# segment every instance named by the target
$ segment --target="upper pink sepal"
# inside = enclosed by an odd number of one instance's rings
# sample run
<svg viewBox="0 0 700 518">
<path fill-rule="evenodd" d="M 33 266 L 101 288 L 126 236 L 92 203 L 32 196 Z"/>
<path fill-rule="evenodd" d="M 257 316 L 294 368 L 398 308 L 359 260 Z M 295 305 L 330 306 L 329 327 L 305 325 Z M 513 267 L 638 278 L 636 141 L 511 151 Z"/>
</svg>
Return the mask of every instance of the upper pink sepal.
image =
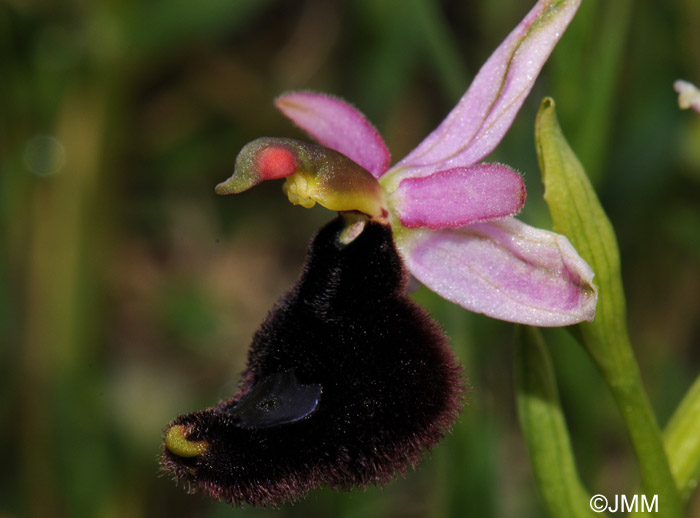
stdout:
<svg viewBox="0 0 700 518">
<path fill-rule="evenodd" d="M 526 191 L 521 175 L 503 164 L 487 163 L 464 168 L 457 168 L 438 172 L 426 177 L 404 179 L 390 197 L 392 205 L 402 224 L 409 228 L 424 227 L 435 229 L 448 227 L 453 228 L 480 221 L 511 216 L 519 212 L 525 203 Z"/>
<path fill-rule="evenodd" d="M 593 272 L 564 236 L 529 226 L 513 218 L 501 220 L 475 224 L 460 228 L 431 231 L 422 229 L 406 230 L 396 234 L 397 244 L 412 274 L 423 284 L 443 297 L 468 309 L 502 320 L 538 326 L 563 326 L 594 319 L 598 291 L 592 283 Z"/>
<path fill-rule="evenodd" d="M 437 169 L 445 169 L 475 164 L 491 152 L 504 136 L 533 85 L 543 65 L 579 7 L 580 0 L 540 0 L 490 57 L 480 70 L 464 96 L 438 127 L 409 154 L 396 165 L 401 178 L 424 176 L 432 173 Z"/>
<path fill-rule="evenodd" d="M 276 99 L 275 104 L 280 111 L 297 125 L 311 135 L 321 144 L 345 155 L 378 178 L 389 168 L 391 158 L 388 149 L 379 133 L 363 114 L 347 103 L 335 97 L 323 93 L 303 92 L 289 92 Z"/>
</svg>

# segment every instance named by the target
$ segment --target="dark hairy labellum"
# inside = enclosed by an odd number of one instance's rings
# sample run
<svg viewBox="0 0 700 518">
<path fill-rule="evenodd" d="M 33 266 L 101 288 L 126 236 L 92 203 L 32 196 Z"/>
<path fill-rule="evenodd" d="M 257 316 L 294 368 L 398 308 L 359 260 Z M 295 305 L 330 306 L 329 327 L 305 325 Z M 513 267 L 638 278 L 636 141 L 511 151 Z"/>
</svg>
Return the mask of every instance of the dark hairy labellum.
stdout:
<svg viewBox="0 0 700 518">
<path fill-rule="evenodd" d="M 339 217 L 322 228 L 311 243 L 303 273 L 292 290 L 279 301 L 254 336 L 238 395 L 209 409 L 177 417 L 167 429 L 161 465 L 194 489 L 234 504 L 273 505 L 300 498 L 310 490 L 323 485 L 344 489 L 384 483 L 414 464 L 443 437 L 457 418 L 463 391 L 460 367 L 439 326 L 404 293 L 408 276 L 394 246 L 390 227 L 368 221 L 363 231 L 347 245 L 338 240 L 346 223 Z"/>
</svg>

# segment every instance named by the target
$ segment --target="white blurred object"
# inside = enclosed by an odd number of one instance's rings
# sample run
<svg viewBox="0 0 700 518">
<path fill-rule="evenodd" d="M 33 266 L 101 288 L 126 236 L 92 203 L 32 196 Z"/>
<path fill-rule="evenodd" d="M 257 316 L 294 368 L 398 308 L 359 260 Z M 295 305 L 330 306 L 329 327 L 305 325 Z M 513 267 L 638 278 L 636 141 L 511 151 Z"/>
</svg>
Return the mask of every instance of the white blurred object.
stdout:
<svg viewBox="0 0 700 518">
<path fill-rule="evenodd" d="M 700 89 L 691 83 L 683 80 L 678 80 L 674 82 L 674 88 L 679 95 L 678 100 L 679 107 L 682 109 L 686 109 L 691 108 L 700 113 Z"/>
</svg>

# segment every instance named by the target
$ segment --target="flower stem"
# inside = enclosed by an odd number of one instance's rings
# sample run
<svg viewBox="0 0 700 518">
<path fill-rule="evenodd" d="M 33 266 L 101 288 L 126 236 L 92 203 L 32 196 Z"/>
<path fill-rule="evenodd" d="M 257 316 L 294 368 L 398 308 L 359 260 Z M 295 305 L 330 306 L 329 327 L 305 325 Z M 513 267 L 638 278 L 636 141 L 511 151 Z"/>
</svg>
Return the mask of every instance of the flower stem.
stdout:
<svg viewBox="0 0 700 518">
<path fill-rule="evenodd" d="M 658 516 L 676 517 L 682 515 L 682 505 L 664 448 L 657 422 L 642 384 L 639 369 L 630 344 L 626 329 L 622 327 L 615 333 L 603 332 L 604 325 L 580 324 L 580 330 L 584 345 L 599 368 L 613 395 L 615 401 L 621 413 L 638 460 L 642 480 L 643 494 L 649 498 L 659 494 Z"/>
</svg>

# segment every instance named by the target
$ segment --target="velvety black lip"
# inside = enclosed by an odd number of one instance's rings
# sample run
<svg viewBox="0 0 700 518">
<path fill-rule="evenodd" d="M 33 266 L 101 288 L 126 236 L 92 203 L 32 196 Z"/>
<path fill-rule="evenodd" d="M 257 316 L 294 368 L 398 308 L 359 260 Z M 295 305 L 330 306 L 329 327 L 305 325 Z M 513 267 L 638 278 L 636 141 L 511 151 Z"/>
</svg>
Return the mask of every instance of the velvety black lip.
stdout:
<svg viewBox="0 0 700 518">
<path fill-rule="evenodd" d="M 299 498 L 321 484 L 344 489 L 384 483 L 414 464 L 447 433 L 458 415 L 463 389 L 460 367 L 439 326 L 405 294 L 407 276 L 388 227 L 370 221 L 359 235 L 347 245 L 339 244 L 338 237 L 345 225 L 340 217 L 323 227 L 311 243 L 304 271 L 293 289 L 278 302 L 254 336 L 240 393 L 210 409 L 178 417 L 171 425 L 182 425 L 193 432 L 187 439 L 208 441 L 208 451 L 192 460 L 183 460 L 165 450 L 162 466 L 195 489 L 234 504 L 273 505 Z M 269 396 L 286 398 L 285 404 L 256 407 Z"/>
</svg>

